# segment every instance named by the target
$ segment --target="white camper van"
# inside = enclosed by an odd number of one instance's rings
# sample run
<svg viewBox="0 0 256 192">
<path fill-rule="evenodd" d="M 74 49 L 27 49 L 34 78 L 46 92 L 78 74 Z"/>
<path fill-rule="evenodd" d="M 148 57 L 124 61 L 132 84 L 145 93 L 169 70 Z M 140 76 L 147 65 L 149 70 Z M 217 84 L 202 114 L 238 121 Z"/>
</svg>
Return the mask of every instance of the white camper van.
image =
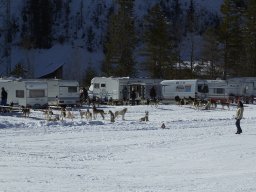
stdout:
<svg viewBox="0 0 256 192">
<path fill-rule="evenodd" d="M 231 78 L 227 80 L 229 84 L 233 83 L 234 84 L 239 84 L 239 88 L 236 94 L 238 96 L 244 96 L 248 97 L 251 96 L 255 96 L 256 94 L 256 77 L 241 77 L 237 78 Z"/>
<path fill-rule="evenodd" d="M 46 82 L 48 86 L 48 104 L 51 105 L 75 105 L 79 103 L 79 95 L 80 97 L 79 90 L 79 82 L 75 80 L 71 80 L 53 79 L 43 79 L 42 81 Z"/>
<path fill-rule="evenodd" d="M 47 105 L 47 84 L 46 82 L 42 82 L 30 80 L 20 79 L 0 79 L 0 86 L 5 88 L 8 94 L 7 100 L 7 104 L 12 104 L 20 106 L 29 106 L 35 108 L 39 108 L 43 106 Z"/>
<path fill-rule="evenodd" d="M 209 89 L 208 88 L 208 84 L 206 80 L 192 79 L 190 80 L 165 80 L 161 82 L 162 88 L 162 93 L 163 99 L 170 100 L 175 99 L 176 96 L 179 96 L 181 98 L 188 98 L 188 97 L 204 99 L 208 97 L 208 93 Z"/>
<path fill-rule="evenodd" d="M 111 99 L 115 101 L 119 101 L 125 99 L 123 98 L 130 99 L 130 94 L 132 90 L 133 89 L 134 89 L 137 95 L 137 100 L 145 99 L 150 98 L 149 94 L 152 87 L 153 86 L 155 87 L 156 93 L 158 98 L 161 98 L 161 87 L 160 82 L 163 80 L 159 79 L 140 78 L 118 77 L 95 77 L 91 80 L 91 84 L 88 91 L 88 94 L 90 98 L 96 97 L 101 99 L 102 100 L 107 100 Z"/>
<path fill-rule="evenodd" d="M 228 84 L 229 83 L 225 80 L 207 80 L 208 85 L 209 89 L 209 93 L 208 97 L 214 99 L 218 100 L 221 99 L 225 99 L 229 97 Z"/>
<path fill-rule="evenodd" d="M 207 80 L 209 89 L 209 93 L 208 97 L 214 99 L 218 100 L 221 99 L 227 99 L 233 97 L 231 96 L 236 96 L 240 95 L 241 89 L 241 84 L 235 81 L 219 80 Z"/>
</svg>

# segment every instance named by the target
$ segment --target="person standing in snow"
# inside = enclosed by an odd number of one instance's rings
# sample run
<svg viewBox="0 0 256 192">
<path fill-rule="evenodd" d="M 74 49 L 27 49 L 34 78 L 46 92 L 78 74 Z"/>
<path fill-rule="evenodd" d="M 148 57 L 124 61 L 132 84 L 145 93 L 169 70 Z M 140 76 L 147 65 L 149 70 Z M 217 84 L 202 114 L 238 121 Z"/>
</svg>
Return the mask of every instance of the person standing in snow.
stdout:
<svg viewBox="0 0 256 192">
<path fill-rule="evenodd" d="M 155 102 L 156 100 L 156 91 L 154 86 L 152 86 L 152 88 L 150 90 L 150 94 L 151 100 Z"/>
<path fill-rule="evenodd" d="M 5 87 L 2 87 L 1 98 L 1 105 L 5 105 L 4 106 L 7 104 L 7 93 L 5 89 L 3 88 Z"/>
<path fill-rule="evenodd" d="M 132 101 L 132 105 L 135 105 L 136 93 L 133 87 L 132 90 L 132 91 L 130 96 Z"/>
<path fill-rule="evenodd" d="M 240 126 L 240 121 L 243 117 L 244 107 L 243 108 L 243 103 L 240 101 L 239 100 L 236 112 L 236 117 L 235 115 L 236 123 L 237 130 L 236 134 L 238 134 L 242 133 L 242 130 Z"/>
</svg>

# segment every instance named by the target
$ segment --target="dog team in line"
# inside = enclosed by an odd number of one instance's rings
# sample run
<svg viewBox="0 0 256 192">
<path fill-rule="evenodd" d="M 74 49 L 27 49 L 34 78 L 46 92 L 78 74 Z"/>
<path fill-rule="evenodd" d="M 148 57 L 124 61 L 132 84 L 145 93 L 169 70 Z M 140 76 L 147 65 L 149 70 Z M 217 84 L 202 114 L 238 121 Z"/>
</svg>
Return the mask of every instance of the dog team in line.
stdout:
<svg viewBox="0 0 256 192">
<path fill-rule="evenodd" d="M 89 121 L 93 119 L 96 119 L 99 114 L 101 116 L 103 120 L 105 119 L 105 115 L 108 114 L 110 115 L 110 122 L 114 123 L 116 118 L 121 115 L 123 121 L 124 119 L 125 121 L 125 114 L 127 113 L 127 109 L 126 107 L 121 110 L 116 110 L 118 111 L 112 112 L 110 109 L 107 114 L 104 110 L 96 108 L 96 107 L 94 104 L 91 112 L 88 108 L 87 110 L 83 110 L 79 109 L 80 118 L 82 119 L 85 118 Z M 60 114 L 54 114 L 52 109 L 50 108 L 42 110 L 44 114 L 45 119 L 49 121 L 57 121 L 62 120 L 65 118 L 74 120 L 75 116 L 73 112 L 73 111 L 68 108 L 64 107 L 61 107 L 60 112 Z M 238 103 L 235 117 L 236 121 L 236 126 L 237 130 L 236 134 L 241 134 L 242 130 L 240 124 L 241 119 L 243 118 L 243 114 L 244 110 L 243 103 L 239 100 Z M 30 108 L 27 108 L 23 106 L 21 106 L 21 110 L 24 117 L 29 117 L 30 113 Z M 142 117 L 138 120 L 141 122 L 146 121 L 144 122 L 149 121 L 149 112 L 145 110 L 145 116 Z M 217 105 L 213 103 L 209 101 L 205 104 L 205 109 L 210 109 L 211 105 L 215 105 L 215 109 Z M 229 109 L 229 103 L 223 103 L 222 106 L 223 107 L 226 105 Z M 165 129 L 166 127 L 164 123 L 161 126 L 161 128 Z M 180 105 L 180 100 L 176 99 L 175 98 L 176 102 Z M 193 102 L 193 105 L 196 106 L 195 102 Z"/>
<path fill-rule="evenodd" d="M 175 99 L 177 105 L 191 105 L 196 109 L 202 109 L 207 110 L 212 109 L 216 109 L 218 104 L 220 104 L 222 107 L 223 110 L 226 106 L 229 110 L 230 105 L 230 101 L 228 100 L 215 100 L 217 99 L 202 100 L 190 97 L 181 99 L 179 96 L 176 96 Z"/>
<path fill-rule="evenodd" d="M 125 120 L 125 114 L 127 113 L 127 109 L 126 107 L 120 110 L 118 110 L 114 112 L 110 110 L 107 112 L 106 113 L 103 109 L 99 109 L 94 105 L 93 104 L 92 110 L 87 109 L 85 110 L 79 109 L 80 118 L 82 119 L 84 118 L 88 121 L 94 120 L 98 118 L 98 116 L 102 116 L 100 117 L 104 120 L 106 115 L 109 114 L 110 116 L 110 122 L 115 122 L 116 118 L 120 117 L 119 116 L 123 119 L 121 120 Z M 60 109 L 60 113 L 56 114 L 54 113 L 52 108 L 49 107 L 48 109 L 39 110 L 43 112 L 45 120 L 52 121 L 57 121 L 67 119 L 71 119 L 72 121 L 75 117 L 73 110 L 71 108 L 61 107 Z M 24 117 L 29 117 L 30 111 L 30 109 L 28 108 L 22 108 L 22 113 Z M 148 111 L 146 111 L 144 116 L 139 119 L 139 121 L 149 121 L 149 115 Z"/>
</svg>

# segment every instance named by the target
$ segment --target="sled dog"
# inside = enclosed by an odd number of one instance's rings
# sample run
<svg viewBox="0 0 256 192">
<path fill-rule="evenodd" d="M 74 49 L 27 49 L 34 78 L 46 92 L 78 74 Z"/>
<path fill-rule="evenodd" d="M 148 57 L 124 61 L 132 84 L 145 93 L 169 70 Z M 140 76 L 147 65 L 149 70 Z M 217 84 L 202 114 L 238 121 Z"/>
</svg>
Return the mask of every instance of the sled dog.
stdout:
<svg viewBox="0 0 256 192">
<path fill-rule="evenodd" d="M 104 110 L 98 109 L 94 106 L 96 105 L 93 105 L 93 116 L 95 120 L 97 116 L 99 113 L 102 117 L 104 121 Z"/>
<path fill-rule="evenodd" d="M 89 110 L 88 108 L 87 111 L 86 110 L 85 114 L 87 120 L 92 120 L 92 114 Z"/>
<path fill-rule="evenodd" d="M 66 109 L 66 118 L 72 119 L 73 121 L 74 115 L 71 111 Z"/>
<path fill-rule="evenodd" d="M 30 113 L 30 108 L 29 108 L 22 106 L 21 109 L 22 113 L 24 117 L 29 117 Z"/>
<path fill-rule="evenodd" d="M 84 117 L 86 117 L 86 111 L 82 111 L 80 108 L 79 111 L 81 119 Z"/>
<path fill-rule="evenodd" d="M 140 117 L 140 121 L 149 121 L 148 114 L 149 116 L 149 112 L 147 111 L 145 111 L 145 116 L 141 118 Z"/>
<path fill-rule="evenodd" d="M 119 111 L 116 111 L 114 114 L 114 115 L 116 119 L 120 114 L 122 116 L 122 120 L 124 120 L 124 117 L 127 111 L 127 108 L 125 108 Z"/>
<path fill-rule="evenodd" d="M 113 122 L 115 122 L 115 117 L 114 113 L 110 110 L 109 111 L 110 117 L 110 121 Z"/>
</svg>

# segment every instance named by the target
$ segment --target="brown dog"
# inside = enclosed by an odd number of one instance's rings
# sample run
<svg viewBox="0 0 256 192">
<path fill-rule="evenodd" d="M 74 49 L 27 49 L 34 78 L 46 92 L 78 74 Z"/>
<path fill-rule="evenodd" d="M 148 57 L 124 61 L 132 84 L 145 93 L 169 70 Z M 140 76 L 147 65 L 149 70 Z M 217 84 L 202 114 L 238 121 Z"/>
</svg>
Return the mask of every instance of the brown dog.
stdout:
<svg viewBox="0 0 256 192">
<path fill-rule="evenodd" d="M 124 120 L 124 117 L 127 111 L 127 108 L 125 108 L 119 111 L 116 111 L 114 114 L 116 119 L 120 114 L 122 116 L 122 120 Z"/>
<path fill-rule="evenodd" d="M 30 113 L 30 108 L 22 106 L 21 105 L 21 110 L 24 117 L 29 117 Z"/>
<path fill-rule="evenodd" d="M 94 104 L 92 109 L 93 111 L 93 116 L 95 120 L 97 116 L 99 113 L 102 117 L 104 121 L 104 110 L 98 109 L 97 109 Z"/>
</svg>

